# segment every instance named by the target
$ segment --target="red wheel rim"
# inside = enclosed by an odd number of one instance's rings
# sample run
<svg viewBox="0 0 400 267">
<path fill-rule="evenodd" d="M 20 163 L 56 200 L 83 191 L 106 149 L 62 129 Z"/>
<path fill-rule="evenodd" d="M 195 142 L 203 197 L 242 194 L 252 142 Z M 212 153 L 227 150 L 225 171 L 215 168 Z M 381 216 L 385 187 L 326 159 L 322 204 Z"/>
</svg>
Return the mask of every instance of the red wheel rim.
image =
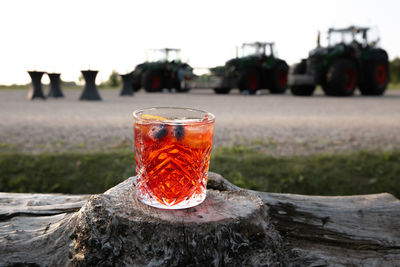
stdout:
<svg viewBox="0 0 400 267">
<path fill-rule="evenodd" d="M 252 91 L 257 89 L 258 85 L 258 76 L 255 74 L 251 74 L 249 77 L 249 89 Z"/>
<path fill-rule="evenodd" d="M 386 67 L 384 63 L 380 63 L 376 68 L 375 74 L 375 78 L 378 85 L 379 86 L 384 86 L 386 84 L 387 80 L 387 71 Z"/>
<path fill-rule="evenodd" d="M 282 88 L 286 87 L 287 83 L 287 71 L 281 70 L 280 70 L 278 74 L 278 83 L 281 87 Z"/>
<path fill-rule="evenodd" d="M 152 88 L 155 89 L 160 87 L 161 82 L 160 77 L 156 76 L 152 76 L 152 80 L 150 81 L 152 81 L 151 85 L 152 83 Z"/>
<path fill-rule="evenodd" d="M 352 91 L 354 89 L 356 81 L 356 73 L 354 69 L 355 68 L 349 68 L 348 70 L 347 68 L 346 75 L 347 79 L 346 86 L 347 91 Z"/>
</svg>

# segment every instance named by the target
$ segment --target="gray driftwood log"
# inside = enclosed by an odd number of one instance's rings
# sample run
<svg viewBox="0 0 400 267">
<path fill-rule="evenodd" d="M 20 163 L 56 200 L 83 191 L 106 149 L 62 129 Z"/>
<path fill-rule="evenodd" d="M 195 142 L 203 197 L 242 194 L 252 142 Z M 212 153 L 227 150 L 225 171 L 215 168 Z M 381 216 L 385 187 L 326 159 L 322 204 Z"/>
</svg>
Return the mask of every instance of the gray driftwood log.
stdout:
<svg viewBox="0 0 400 267">
<path fill-rule="evenodd" d="M 325 197 L 267 193 L 244 190 L 233 185 L 217 174 L 210 173 L 206 200 L 199 206 L 185 210 L 162 210 L 149 207 L 137 201 L 135 195 L 135 177 L 130 178 L 103 194 L 76 196 L 49 194 L 22 194 L 0 193 L 0 266 L 63 266 L 67 265 L 90 266 L 315 266 L 400 266 L 400 201 L 390 194 L 338 197 Z"/>
</svg>

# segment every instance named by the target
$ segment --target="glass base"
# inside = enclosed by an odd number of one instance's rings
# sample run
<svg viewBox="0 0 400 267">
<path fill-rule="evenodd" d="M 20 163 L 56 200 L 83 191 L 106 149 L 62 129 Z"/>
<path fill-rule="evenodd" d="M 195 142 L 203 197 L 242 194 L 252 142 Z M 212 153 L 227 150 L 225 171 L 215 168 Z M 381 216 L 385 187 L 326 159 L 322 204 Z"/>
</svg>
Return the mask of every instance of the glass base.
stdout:
<svg viewBox="0 0 400 267">
<path fill-rule="evenodd" d="M 183 209 L 190 208 L 196 206 L 200 204 L 205 200 L 206 196 L 206 192 L 205 192 L 201 194 L 193 195 L 192 197 L 177 204 L 168 205 L 160 203 L 160 202 L 154 199 L 151 199 L 145 196 L 144 196 L 137 191 L 137 198 L 143 203 L 150 206 L 161 209 L 172 209 L 170 210 L 177 209 Z"/>
</svg>

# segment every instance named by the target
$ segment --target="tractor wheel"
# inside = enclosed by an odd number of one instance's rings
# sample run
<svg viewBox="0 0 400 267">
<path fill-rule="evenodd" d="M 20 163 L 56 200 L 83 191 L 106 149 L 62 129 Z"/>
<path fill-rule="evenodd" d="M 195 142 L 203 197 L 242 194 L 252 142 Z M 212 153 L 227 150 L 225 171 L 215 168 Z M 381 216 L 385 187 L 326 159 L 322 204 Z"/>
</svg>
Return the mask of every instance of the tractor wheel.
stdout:
<svg viewBox="0 0 400 267">
<path fill-rule="evenodd" d="M 255 94 L 260 88 L 260 86 L 261 82 L 259 73 L 256 70 L 252 69 L 247 69 L 242 72 L 239 79 L 238 86 L 239 90 L 242 92 L 247 90 L 250 94 Z"/>
<path fill-rule="evenodd" d="M 225 87 L 221 87 L 223 88 L 215 88 L 213 89 L 216 94 L 229 94 L 229 93 L 231 89 L 232 88 Z"/>
<path fill-rule="evenodd" d="M 381 60 L 376 60 L 368 62 L 365 67 L 365 71 L 364 75 L 365 79 L 363 83 L 360 86 L 360 90 L 363 95 L 383 95 L 387 87 L 389 79 L 389 65 L 388 61 L 384 59 L 379 59 Z"/>
<path fill-rule="evenodd" d="M 136 92 L 140 90 L 142 86 L 142 80 L 141 82 L 142 75 L 139 75 L 131 73 L 131 77 L 132 87 L 133 91 Z"/>
<path fill-rule="evenodd" d="M 357 84 L 358 77 L 356 65 L 354 62 L 348 59 L 339 59 L 332 65 L 328 71 L 326 79 L 326 84 L 323 85 L 323 89 L 326 95 L 333 96 L 349 96 L 353 95 Z"/>
<path fill-rule="evenodd" d="M 135 82 L 132 84 L 132 88 L 134 92 L 136 92 L 140 90 L 141 89 L 141 85 L 140 82 Z"/>
<path fill-rule="evenodd" d="M 292 94 L 296 96 L 309 96 L 313 95 L 315 89 L 315 85 L 295 85 L 290 88 Z"/>
<path fill-rule="evenodd" d="M 289 68 L 287 64 L 283 61 L 279 61 L 281 62 L 278 62 L 274 69 L 272 71 L 271 84 L 270 93 L 275 94 L 282 94 L 286 92 L 287 86 L 288 72 Z"/>
<path fill-rule="evenodd" d="M 144 88 L 147 92 L 160 92 L 163 88 L 163 77 L 162 72 L 158 70 L 154 70 L 154 71 L 147 72 L 144 76 L 143 82 Z"/>
</svg>

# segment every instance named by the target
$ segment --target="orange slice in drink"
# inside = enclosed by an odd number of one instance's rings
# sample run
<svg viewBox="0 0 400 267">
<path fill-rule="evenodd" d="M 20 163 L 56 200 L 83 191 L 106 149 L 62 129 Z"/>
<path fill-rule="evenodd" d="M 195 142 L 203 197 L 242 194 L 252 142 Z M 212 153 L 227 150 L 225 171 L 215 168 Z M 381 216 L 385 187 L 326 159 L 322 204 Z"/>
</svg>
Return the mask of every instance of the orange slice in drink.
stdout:
<svg viewBox="0 0 400 267">
<path fill-rule="evenodd" d="M 169 119 L 166 118 L 154 115 L 146 114 L 145 114 L 140 118 L 148 120 L 152 120 L 165 121 Z"/>
</svg>

